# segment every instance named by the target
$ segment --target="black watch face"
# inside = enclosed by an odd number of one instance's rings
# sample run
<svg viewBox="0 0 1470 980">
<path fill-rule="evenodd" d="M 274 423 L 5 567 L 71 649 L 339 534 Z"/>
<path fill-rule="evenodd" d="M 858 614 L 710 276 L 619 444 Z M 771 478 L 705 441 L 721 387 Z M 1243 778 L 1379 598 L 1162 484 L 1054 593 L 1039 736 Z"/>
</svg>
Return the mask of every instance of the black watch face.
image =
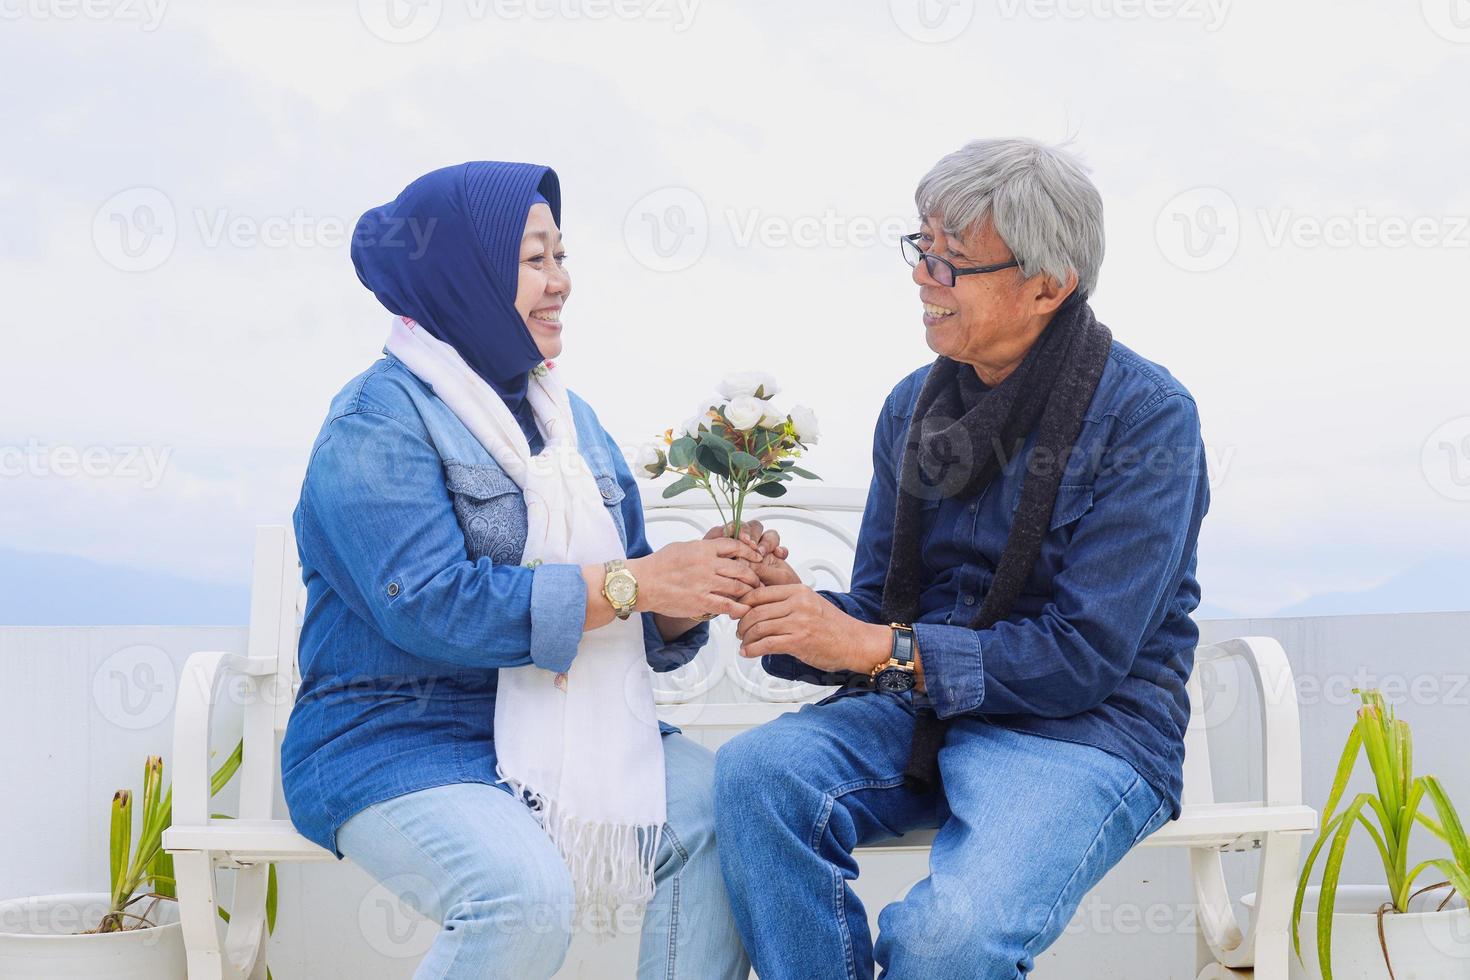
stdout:
<svg viewBox="0 0 1470 980">
<path fill-rule="evenodd" d="M 875 679 L 876 690 L 887 693 L 904 693 L 912 689 L 915 683 L 914 672 L 893 667 L 891 667 L 880 672 Z"/>
</svg>

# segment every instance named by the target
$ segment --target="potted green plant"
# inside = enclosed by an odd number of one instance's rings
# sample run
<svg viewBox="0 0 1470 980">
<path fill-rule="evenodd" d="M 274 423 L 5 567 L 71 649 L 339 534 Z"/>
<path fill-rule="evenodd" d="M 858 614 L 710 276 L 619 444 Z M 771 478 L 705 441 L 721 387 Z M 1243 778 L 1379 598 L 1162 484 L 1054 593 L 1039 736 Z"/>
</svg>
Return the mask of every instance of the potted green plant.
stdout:
<svg viewBox="0 0 1470 980">
<path fill-rule="evenodd" d="M 1322 816 L 1319 833 L 1301 871 L 1293 909 L 1292 938 L 1297 957 L 1291 974 L 1325 980 L 1413 977 L 1430 978 L 1470 976 L 1470 916 L 1464 901 L 1470 894 L 1470 843 L 1455 809 L 1438 780 L 1432 775 L 1414 776 L 1411 728 L 1386 705 L 1380 691 L 1356 691 L 1363 702 L 1342 754 Z M 1342 863 L 1352 831 L 1361 827 L 1372 841 L 1384 868 L 1386 887 L 1340 885 Z M 1450 853 L 1408 866 L 1409 841 L 1416 824 L 1428 829 Z M 1339 809 L 1360 755 L 1366 755 L 1376 791 L 1359 793 Z M 1319 889 L 1307 887 L 1314 865 L 1324 846 L 1328 848 Z M 1415 882 L 1432 869 L 1446 880 L 1415 890 Z M 1304 922 L 1316 941 L 1303 949 L 1300 936 Z M 1423 805 L 1427 796 L 1439 820 L 1430 818 Z M 1334 962 L 1345 965 L 1334 973 Z"/>
<path fill-rule="evenodd" d="M 0 902 L 0 977 L 24 977 L 31 980 L 105 976 L 111 980 L 187 980 L 185 951 L 178 916 L 172 856 L 162 849 L 161 837 L 172 821 L 172 787 L 163 787 L 163 760 L 151 755 L 145 763 L 140 806 L 134 807 L 134 793 L 122 788 L 113 795 L 109 838 L 109 890 L 105 893 L 78 893 L 36 896 Z M 243 758 L 243 739 L 211 778 L 211 797 L 218 793 L 238 771 Z M 278 894 L 274 866 L 268 873 L 267 925 L 273 931 Z M 139 812 L 138 830 L 134 837 L 134 809 Z"/>
</svg>

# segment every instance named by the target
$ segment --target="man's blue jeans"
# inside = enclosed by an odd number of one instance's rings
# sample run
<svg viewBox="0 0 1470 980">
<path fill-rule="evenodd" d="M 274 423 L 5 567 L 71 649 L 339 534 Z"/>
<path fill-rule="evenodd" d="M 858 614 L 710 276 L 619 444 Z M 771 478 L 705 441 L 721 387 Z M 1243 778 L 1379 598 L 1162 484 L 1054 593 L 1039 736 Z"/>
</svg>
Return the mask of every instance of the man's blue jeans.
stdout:
<svg viewBox="0 0 1470 980">
<path fill-rule="evenodd" d="M 716 808 L 721 861 L 736 920 L 760 980 L 864 980 L 873 976 L 875 959 L 891 980 L 1013 980 L 1031 971 L 1035 957 L 1061 934 L 1083 897 L 1129 849 L 1171 817 L 1171 807 L 1128 763 L 1095 747 L 1012 731 L 971 716 L 953 720 L 939 758 L 944 788 L 928 795 L 913 794 L 902 786 L 914 722 L 912 697 L 860 692 L 801 709 L 732 739 L 717 753 Z M 881 912 L 875 948 L 864 909 L 849 883 L 859 874 L 852 849 L 919 828 L 938 828 L 927 877 Z"/>
<path fill-rule="evenodd" d="M 571 937 L 573 910 L 571 878 L 564 861 L 528 809 L 501 786 L 478 783 L 453 783 L 412 792 L 371 806 L 346 821 L 337 834 L 341 853 L 443 927 L 413 976 L 433 980 L 537 980 L 551 977 L 562 965 Z M 750 969 L 731 918 L 716 853 L 712 804 L 713 754 L 683 735 L 671 734 L 663 737 L 667 777 L 667 819 L 657 857 L 656 892 L 644 916 L 638 975 L 643 980 L 745 980 Z"/>
</svg>

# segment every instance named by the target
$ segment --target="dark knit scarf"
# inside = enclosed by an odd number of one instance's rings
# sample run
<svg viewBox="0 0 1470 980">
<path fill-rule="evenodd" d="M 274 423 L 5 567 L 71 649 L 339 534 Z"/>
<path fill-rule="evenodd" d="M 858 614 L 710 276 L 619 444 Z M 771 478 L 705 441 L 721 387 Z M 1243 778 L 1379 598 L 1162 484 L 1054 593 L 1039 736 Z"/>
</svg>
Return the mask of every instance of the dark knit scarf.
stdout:
<svg viewBox="0 0 1470 980">
<path fill-rule="evenodd" d="M 921 502 L 926 499 L 975 498 L 1020 450 L 1031 431 L 1036 430 L 1036 442 L 1022 486 L 1022 492 L 993 581 L 969 627 L 981 631 L 1007 618 L 1036 562 L 1067 462 L 1108 357 L 1112 338 L 1110 331 L 1096 320 L 1084 296 L 1074 293 L 1056 312 L 1016 369 L 992 389 L 983 385 L 972 367 L 941 356 L 935 361 L 920 392 L 901 457 L 892 546 L 881 605 L 884 622 L 909 624 L 917 620 L 924 576 L 920 552 Z M 918 695 L 919 710 L 905 778 L 909 789 L 925 793 L 939 786 L 938 753 L 944 741 L 946 726 Z"/>
</svg>

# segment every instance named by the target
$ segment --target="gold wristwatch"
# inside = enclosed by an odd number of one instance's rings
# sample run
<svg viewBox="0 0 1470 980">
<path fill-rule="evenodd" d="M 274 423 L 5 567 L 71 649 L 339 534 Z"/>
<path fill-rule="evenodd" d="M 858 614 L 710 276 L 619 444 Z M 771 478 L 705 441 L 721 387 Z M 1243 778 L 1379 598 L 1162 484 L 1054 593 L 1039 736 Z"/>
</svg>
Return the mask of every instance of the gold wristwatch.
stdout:
<svg viewBox="0 0 1470 980">
<path fill-rule="evenodd" d="M 604 563 L 605 577 L 602 594 L 612 606 L 619 619 L 626 620 L 632 613 L 638 597 L 638 584 L 636 578 L 626 566 L 624 559 L 615 559 Z"/>
</svg>

